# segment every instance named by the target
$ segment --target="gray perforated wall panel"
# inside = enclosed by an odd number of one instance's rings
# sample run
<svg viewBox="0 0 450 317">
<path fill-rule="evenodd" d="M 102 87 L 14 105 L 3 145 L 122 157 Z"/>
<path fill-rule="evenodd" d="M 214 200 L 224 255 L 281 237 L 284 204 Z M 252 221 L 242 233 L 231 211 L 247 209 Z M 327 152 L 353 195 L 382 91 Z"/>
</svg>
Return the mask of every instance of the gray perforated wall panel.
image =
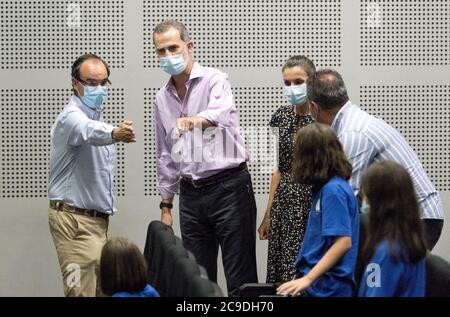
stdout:
<svg viewBox="0 0 450 317">
<path fill-rule="evenodd" d="M 116 180 L 117 206 L 120 212 L 110 220 L 110 236 L 126 236 L 143 248 L 148 222 L 159 217 L 156 177 L 153 103 L 155 94 L 168 78 L 158 67 L 151 38 L 152 30 L 156 23 L 167 17 L 177 18 L 188 26 L 194 42 L 194 58 L 203 65 L 218 68 L 229 74 L 242 127 L 246 132 L 266 127 L 274 110 L 287 103 L 282 94 L 281 66 L 288 57 L 294 54 L 309 55 L 319 68 L 334 67 L 342 73 L 352 100 L 371 113 L 381 117 L 401 131 L 416 151 L 433 182 L 441 193 L 446 209 L 450 206 L 449 182 L 450 86 L 450 2 L 415 0 L 402 1 L 332 0 L 219 1 L 169 0 L 54 0 L 26 1 L 0 0 L 0 121 L 1 133 L 0 168 L 0 295 L 62 296 L 61 280 L 56 255 L 47 224 L 47 185 L 50 127 L 70 96 L 70 65 L 81 54 L 91 52 L 102 56 L 112 67 L 111 80 L 113 84 L 104 115 L 106 121 L 116 124 L 125 119 L 134 121 L 138 143 L 119 146 Z M 271 171 L 259 161 L 250 165 L 258 206 L 258 226 L 265 211 Z M 261 281 L 265 280 L 267 241 L 257 241 L 258 273 Z M 448 223 L 435 252 L 450 260 L 450 229 Z M 175 201 L 174 228 L 179 235 L 178 207 Z M 219 284 L 225 289 L 223 273 L 219 268 Z M 252 139 L 246 141 L 249 148 L 255 145 Z"/>
</svg>

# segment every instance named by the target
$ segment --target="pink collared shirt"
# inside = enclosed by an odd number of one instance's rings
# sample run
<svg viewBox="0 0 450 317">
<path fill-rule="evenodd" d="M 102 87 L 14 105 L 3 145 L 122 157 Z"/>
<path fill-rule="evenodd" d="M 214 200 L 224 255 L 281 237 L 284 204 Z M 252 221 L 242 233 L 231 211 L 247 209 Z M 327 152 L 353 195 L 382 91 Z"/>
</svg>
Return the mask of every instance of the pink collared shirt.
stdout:
<svg viewBox="0 0 450 317">
<path fill-rule="evenodd" d="M 227 74 L 212 68 L 202 67 L 198 63 L 194 63 L 189 79 L 186 84 L 187 91 L 182 103 L 179 98 L 171 77 L 167 84 L 159 90 L 156 96 L 155 106 L 158 189 L 161 195 L 165 199 L 173 197 L 178 191 L 180 177 L 199 179 L 210 176 L 226 169 L 237 167 L 241 163 L 249 160 L 249 155 L 245 148 L 243 140 L 239 132 L 239 120 Z M 198 128 L 177 136 L 176 122 L 179 117 L 201 116 L 211 122 L 215 127 L 203 131 Z"/>
</svg>

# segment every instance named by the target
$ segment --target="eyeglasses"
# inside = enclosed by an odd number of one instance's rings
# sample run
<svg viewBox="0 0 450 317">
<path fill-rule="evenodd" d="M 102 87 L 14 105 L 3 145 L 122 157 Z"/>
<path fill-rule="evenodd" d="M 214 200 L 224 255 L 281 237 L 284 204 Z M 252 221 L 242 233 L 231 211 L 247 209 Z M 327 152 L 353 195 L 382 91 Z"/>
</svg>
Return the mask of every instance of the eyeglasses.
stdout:
<svg viewBox="0 0 450 317">
<path fill-rule="evenodd" d="M 111 84 L 110 80 L 109 79 L 105 79 L 105 80 L 99 83 L 99 82 L 94 81 L 90 80 L 84 81 L 78 78 L 74 78 L 84 86 L 93 87 L 103 86 L 101 87 L 106 87 L 106 88 L 110 86 Z"/>
</svg>

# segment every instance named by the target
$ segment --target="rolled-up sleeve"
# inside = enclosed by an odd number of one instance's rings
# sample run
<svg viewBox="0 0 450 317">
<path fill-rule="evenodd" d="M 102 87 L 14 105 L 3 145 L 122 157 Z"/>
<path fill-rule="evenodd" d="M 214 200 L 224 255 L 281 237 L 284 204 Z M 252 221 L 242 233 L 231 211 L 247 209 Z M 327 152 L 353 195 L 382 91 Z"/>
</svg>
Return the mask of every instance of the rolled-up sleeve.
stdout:
<svg viewBox="0 0 450 317">
<path fill-rule="evenodd" d="M 115 127 L 107 123 L 89 119 L 88 117 L 81 112 L 74 110 L 64 114 L 58 124 L 61 130 L 67 132 L 67 145 L 78 146 L 87 143 L 96 146 L 103 146 L 112 144 L 116 142 L 112 138 L 112 132 Z"/>
<path fill-rule="evenodd" d="M 215 74 L 211 79 L 210 87 L 210 91 L 207 109 L 197 114 L 197 115 L 211 122 L 214 126 L 221 127 L 229 127 L 231 123 L 231 114 L 236 112 L 233 96 L 227 74 Z"/>
<path fill-rule="evenodd" d="M 167 134 L 165 130 L 157 107 L 155 105 L 155 129 L 157 160 L 157 173 L 158 183 L 157 187 L 159 192 L 163 199 L 170 199 L 179 191 L 179 184 L 180 172 L 171 156 L 171 149 L 167 143 Z"/>
</svg>

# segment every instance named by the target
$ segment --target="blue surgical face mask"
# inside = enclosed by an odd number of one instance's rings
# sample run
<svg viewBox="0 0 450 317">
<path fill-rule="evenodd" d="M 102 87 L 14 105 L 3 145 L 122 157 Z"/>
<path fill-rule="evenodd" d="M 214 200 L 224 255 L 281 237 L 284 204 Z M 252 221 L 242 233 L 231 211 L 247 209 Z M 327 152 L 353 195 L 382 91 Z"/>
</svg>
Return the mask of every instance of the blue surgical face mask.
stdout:
<svg viewBox="0 0 450 317">
<path fill-rule="evenodd" d="M 294 105 L 302 105 L 306 102 L 307 98 L 307 88 L 306 83 L 299 85 L 285 86 L 284 90 L 284 94 L 287 98 L 290 103 Z"/>
<path fill-rule="evenodd" d="M 106 87 L 100 86 L 94 86 L 96 87 L 88 86 L 84 86 L 84 94 L 81 98 L 84 103 L 90 108 L 95 109 L 100 109 L 103 103 L 106 99 L 108 95 L 108 92 Z"/>
<path fill-rule="evenodd" d="M 362 214 L 368 214 L 370 210 L 370 207 L 365 200 L 363 200 L 360 210 Z"/>
<path fill-rule="evenodd" d="M 182 73 L 186 68 L 187 66 L 187 62 L 185 58 L 183 53 L 179 53 L 181 54 L 173 55 L 174 56 L 161 57 L 159 60 L 160 66 L 164 71 L 170 75 L 178 75 Z"/>
</svg>

